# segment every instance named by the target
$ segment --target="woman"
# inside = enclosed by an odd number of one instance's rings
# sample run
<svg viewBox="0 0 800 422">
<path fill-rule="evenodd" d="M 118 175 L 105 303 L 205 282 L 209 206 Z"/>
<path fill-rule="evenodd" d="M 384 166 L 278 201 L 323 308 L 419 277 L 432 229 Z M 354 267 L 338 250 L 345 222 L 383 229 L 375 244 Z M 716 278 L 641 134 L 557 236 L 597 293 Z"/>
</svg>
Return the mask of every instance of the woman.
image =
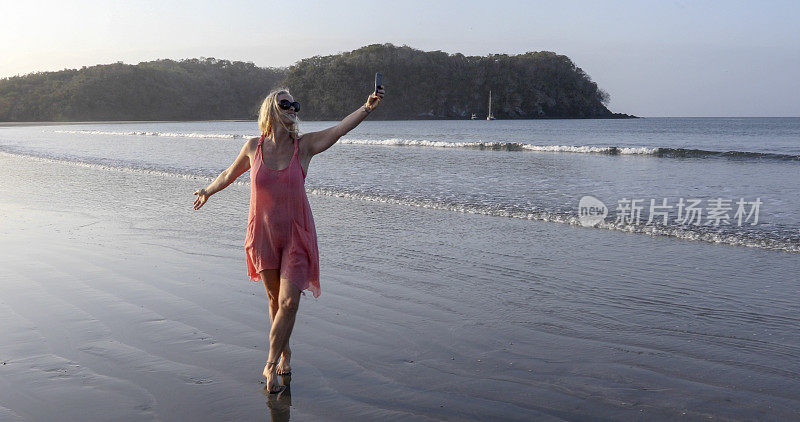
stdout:
<svg viewBox="0 0 800 422">
<path fill-rule="evenodd" d="M 291 372 L 289 340 L 293 327 L 301 293 L 308 288 L 317 298 L 320 294 L 318 253 L 315 227 L 304 186 L 305 176 L 312 157 L 328 149 L 339 139 L 362 122 L 384 97 L 385 91 L 381 88 L 370 95 L 364 105 L 343 119 L 339 124 L 321 131 L 299 135 L 296 115 L 300 108 L 286 89 L 273 91 L 264 100 L 259 113 L 260 138 L 253 138 L 246 142 L 235 161 L 208 186 L 195 192 L 194 210 L 201 208 L 210 196 L 222 190 L 251 167 L 251 198 L 245 246 L 248 272 L 252 281 L 263 281 L 268 295 L 271 326 L 269 337 L 269 355 L 263 372 L 270 394 L 282 391 L 276 376 Z"/>
</svg>

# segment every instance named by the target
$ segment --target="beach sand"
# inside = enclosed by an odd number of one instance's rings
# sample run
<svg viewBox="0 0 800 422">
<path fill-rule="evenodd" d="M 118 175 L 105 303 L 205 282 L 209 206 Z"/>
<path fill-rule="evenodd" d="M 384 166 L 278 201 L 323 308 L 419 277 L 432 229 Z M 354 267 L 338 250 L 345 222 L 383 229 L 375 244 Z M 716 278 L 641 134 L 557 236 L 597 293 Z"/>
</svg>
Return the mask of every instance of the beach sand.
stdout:
<svg viewBox="0 0 800 422">
<path fill-rule="evenodd" d="M 247 281 L 242 244 L 202 241 L 219 219 L 232 219 L 243 240 L 248 186 L 234 185 L 212 198 L 201 212 L 191 211 L 192 192 L 208 181 L 104 169 L 0 154 L 3 182 L 0 189 L 0 420 L 249 420 L 266 418 L 304 420 L 539 420 L 790 419 L 800 417 L 795 340 L 767 343 L 764 347 L 787 359 L 783 372 L 748 367 L 748 356 L 762 353 L 756 349 L 732 349 L 723 336 L 699 350 L 682 344 L 694 341 L 691 334 L 652 330 L 648 337 L 626 341 L 623 330 L 600 332 L 554 324 L 555 319 L 569 320 L 570 311 L 533 311 L 571 295 L 569 280 L 597 277 L 596 266 L 614 273 L 614 258 L 638 251 L 642 260 L 624 266 L 627 274 L 681 271 L 643 264 L 659 254 L 686 254 L 688 268 L 699 265 L 698 251 L 713 260 L 714 249 L 732 247 L 576 228 L 557 224 L 487 217 L 312 195 L 311 199 L 321 240 L 323 295 L 318 299 L 303 297 L 292 337 L 293 371 L 289 394 L 267 397 L 261 375 L 267 352 L 267 300 L 263 285 Z M 491 283 L 494 274 L 512 271 L 499 264 L 494 268 L 449 267 L 450 256 L 480 254 L 474 246 L 486 236 L 510 234 L 541 237 L 541 249 L 524 253 L 542 257 L 522 277 L 535 286 L 558 274 L 563 290 L 542 296 L 542 304 L 517 301 L 521 296 L 498 291 Z M 443 241 L 440 271 L 416 271 L 409 251 L 422 250 Z M 797 265 L 796 255 L 739 248 L 745 261 L 754 253 L 769 258 L 769 268 Z M 598 261 L 587 261 L 571 239 L 614 248 Z M 414 223 L 405 231 L 386 234 L 379 229 L 412 214 Z M 374 226 L 378 240 L 352 235 L 356 225 Z M 199 235 L 188 238 L 168 229 L 180 224 Z M 344 244 L 363 253 L 360 262 L 341 252 Z M 753 266 L 744 261 L 725 271 L 740 273 Z M 218 205 L 224 201 L 238 202 L 238 214 Z M 699 276 L 712 288 L 716 281 L 698 267 Z M 484 226 L 481 232 L 469 233 L 458 228 Z M 453 288 L 443 289 L 435 281 L 445 279 Z M 741 364 L 731 361 L 730 355 L 741 355 Z"/>
</svg>

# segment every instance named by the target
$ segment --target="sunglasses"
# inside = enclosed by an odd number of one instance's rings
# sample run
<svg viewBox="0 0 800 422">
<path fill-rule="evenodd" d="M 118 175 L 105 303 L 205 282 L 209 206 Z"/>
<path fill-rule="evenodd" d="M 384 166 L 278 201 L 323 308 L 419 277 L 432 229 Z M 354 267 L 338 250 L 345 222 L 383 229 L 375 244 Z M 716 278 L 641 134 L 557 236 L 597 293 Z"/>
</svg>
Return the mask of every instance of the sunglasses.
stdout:
<svg viewBox="0 0 800 422">
<path fill-rule="evenodd" d="M 290 108 L 294 108 L 295 112 L 299 112 L 300 108 L 300 104 L 297 102 L 291 102 L 287 99 L 283 99 L 278 102 L 278 106 L 282 109 L 285 110 L 289 110 Z"/>
</svg>

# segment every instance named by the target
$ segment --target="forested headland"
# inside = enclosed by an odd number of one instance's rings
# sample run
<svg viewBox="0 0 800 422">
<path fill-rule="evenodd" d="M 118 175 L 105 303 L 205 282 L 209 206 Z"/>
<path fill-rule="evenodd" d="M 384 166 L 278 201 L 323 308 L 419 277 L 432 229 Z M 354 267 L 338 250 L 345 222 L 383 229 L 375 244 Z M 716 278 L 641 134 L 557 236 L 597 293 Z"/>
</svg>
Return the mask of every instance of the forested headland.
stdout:
<svg viewBox="0 0 800 422">
<path fill-rule="evenodd" d="M 376 44 L 345 53 L 304 59 L 287 68 L 260 68 L 251 63 L 205 58 L 176 61 L 164 59 L 131 65 L 119 63 L 52 72 L 40 72 L 0 79 L 0 121 L 80 121 L 253 119 L 264 96 L 275 87 L 287 87 L 302 105 L 300 116 L 303 120 L 338 120 L 363 103 L 373 87 L 375 71 L 382 72 L 388 98 L 370 119 L 466 119 L 474 113 L 483 120 L 488 112 L 488 94 L 492 90 L 492 113 L 497 119 L 568 118 L 617 118 L 633 116 L 611 112 L 606 106 L 610 97 L 566 56 L 544 51 L 513 55 L 466 56 L 438 51 L 426 52 L 409 47 Z"/>
</svg>

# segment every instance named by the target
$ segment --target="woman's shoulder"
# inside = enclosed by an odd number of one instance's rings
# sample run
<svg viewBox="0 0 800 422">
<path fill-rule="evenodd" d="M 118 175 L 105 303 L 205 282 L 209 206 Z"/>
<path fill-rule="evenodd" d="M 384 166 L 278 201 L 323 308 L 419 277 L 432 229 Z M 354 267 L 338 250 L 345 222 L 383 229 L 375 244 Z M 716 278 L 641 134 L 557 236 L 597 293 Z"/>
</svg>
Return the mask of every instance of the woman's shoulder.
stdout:
<svg viewBox="0 0 800 422">
<path fill-rule="evenodd" d="M 260 138 L 259 137 L 255 137 L 247 140 L 244 144 L 242 148 L 242 152 L 247 154 L 247 155 L 253 157 L 257 149 L 258 142 Z"/>
</svg>

